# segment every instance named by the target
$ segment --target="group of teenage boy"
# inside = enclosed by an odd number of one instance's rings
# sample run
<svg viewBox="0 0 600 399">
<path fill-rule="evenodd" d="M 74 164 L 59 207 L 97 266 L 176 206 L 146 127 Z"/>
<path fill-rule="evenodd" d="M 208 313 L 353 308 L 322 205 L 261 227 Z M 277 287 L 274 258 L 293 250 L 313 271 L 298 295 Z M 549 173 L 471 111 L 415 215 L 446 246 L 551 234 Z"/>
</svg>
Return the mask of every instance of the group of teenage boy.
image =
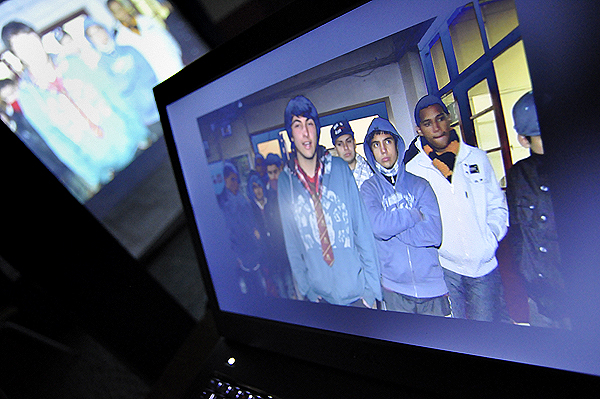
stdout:
<svg viewBox="0 0 600 399">
<path fill-rule="evenodd" d="M 485 321 L 501 320 L 503 291 L 496 253 L 499 243 L 508 232 L 510 210 L 512 251 L 528 289 L 540 291 L 539 301 L 560 291 L 560 264 L 554 237 L 539 232 L 545 229 L 553 231 L 553 214 L 549 200 L 547 182 L 539 183 L 538 167 L 543 150 L 532 93 L 528 93 L 515 104 L 513 115 L 520 142 L 532 151 L 532 156 L 514 165 L 508 176 L 508 199 L 499 184 L 485 151 L 466 144 L 451 127 L 451 117 L 445 104 L 436 96 L 426 95 L 416 103 L 414 114 L 417 135 L 407 148 L 402 137 L 388 120 L 378 117 L 371 122 L 363 142 L 365 158 L 356 152 L 354 133 L 347 120 L 339 120 L 331 127 L 331 139 L 338 156 L 333 156 L 319 144 L 320 125 L 318 113 L 313 103 L 303 95 L 289 101 L 284 113 L 285 127 L 292 145 L 289 162 L 282 168 L 278 168 L 277 199 L 285 249 L 293 280 L 295 298 L 316 302 Z M 553 285 L 556 290 L 552 293 L 545 289 Z M 533 218 L 527 211 L 536 212 L 537 219 Z M 537 273 L 542 267 L 548 276 Z M 547 247 L 541 245 L 539 240 L 545 240 Z"/>
</svg>

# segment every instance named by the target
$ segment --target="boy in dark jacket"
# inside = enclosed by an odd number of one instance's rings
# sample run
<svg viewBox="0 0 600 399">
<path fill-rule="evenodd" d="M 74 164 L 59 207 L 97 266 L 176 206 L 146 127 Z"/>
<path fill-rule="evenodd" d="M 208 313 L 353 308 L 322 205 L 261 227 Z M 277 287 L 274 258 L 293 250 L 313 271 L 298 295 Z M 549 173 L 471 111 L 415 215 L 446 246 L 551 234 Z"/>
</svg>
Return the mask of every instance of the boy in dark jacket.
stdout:
<svg viewBox="0 0 600 399">
<path fill-rule="evenodd" d="M 439 208 L 435 194 L 427 181 L 406 171 L 400 155 L 404 153 L 404 142 L 391 123 L 383 118 L 377 118 L 370 124 L 365 141 L 365 153 L 368 163 L 376 173 L 361 186 L 361 193 L 367 209 L 377 244 L 381 267 L 384 305 L 386 309 L 410 313 L 449 316 L 451 312 L 443 271 L 439 262 L 437 248 L 442 240 L 442 229 Z"/>
<path fill-rule="evenodd" d="M 563 326 L 567 323 L 564 297 L 565 293 L 559 249 L 553 209 L 549 188 L 551 184 L 547 173 L 548 167 L 544 162 L 544 150 L 539 128 L 533 94 L 529 91 L 517 101 L 513 108 L 513 115 L 519 143 L 531 151 L 531 155 L 514 164 L 507 175 L 507 197 L 510 214 L 510 227 L 508 237 L 516 265 L 523 278 L 528 295 L 537 305 L 539 312 L 550 319 L 552 325 Z"/>
<path fill-rule="evenodd" d="M 236 271 L 239 287 L 242 293 L 258 297 L 265 295 L 265 282 L 262 275 L 261 266 L 264 250 L 264 238 L 255 219 L 251 205 L 248 199 L 241 191 L 239 173 L 233 164 L 225 162 L 223 173 L 225 181 L 225 187 L 218 199 L 228 227 L 230 240 L 230 248 L 237 258 L 238 264 Z"/>
</svg>

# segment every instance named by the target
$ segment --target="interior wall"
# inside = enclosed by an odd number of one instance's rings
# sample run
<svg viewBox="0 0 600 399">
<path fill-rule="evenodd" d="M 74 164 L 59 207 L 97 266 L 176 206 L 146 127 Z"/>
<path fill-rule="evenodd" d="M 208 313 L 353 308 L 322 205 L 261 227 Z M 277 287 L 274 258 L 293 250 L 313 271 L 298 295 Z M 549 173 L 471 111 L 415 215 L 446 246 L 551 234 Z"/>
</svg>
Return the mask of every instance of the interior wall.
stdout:
<svg viewBox="0 0 600 399">
<path fill-rule="evenodd" d="M 413 115 L 414 106 L 419 98 L 426 90 L 419 57 L 416 52 L 409 52 L 399 61 L 375 69 L 370 73 L 364 73 L 353 76 L 347 76 L 330 82 L 322 86 L 301 91 L 297 94 L 303 94 L 313 102 L 318 111 L 322 115 L 375 100 L 388 98 L 390 106 L 389 113 L 390 119 L 406 142 L 410 143 L 415 133 Z M 243 134 L 255 133 L 283 125 L 283 114 L 289 98 L 280 98 L 250 109 L 245 114 L 245 122 L 237 142 L 243 142 Z"/>
</svg>

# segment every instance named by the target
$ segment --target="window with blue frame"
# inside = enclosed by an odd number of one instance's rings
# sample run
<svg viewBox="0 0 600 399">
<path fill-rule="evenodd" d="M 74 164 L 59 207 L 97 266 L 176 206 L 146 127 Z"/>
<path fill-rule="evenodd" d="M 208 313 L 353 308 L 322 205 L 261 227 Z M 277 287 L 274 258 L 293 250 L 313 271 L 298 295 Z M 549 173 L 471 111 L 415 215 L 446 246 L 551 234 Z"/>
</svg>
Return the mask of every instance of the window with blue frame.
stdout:
<svg viewBox="0 0 600 399">
<path fill-rule="evenodd" d="M 453 119 L 453 125 L 464 141 L 484 149 L 488 154 L 499 180 L 503 185 L 506 172 L 514 162 L 528 155 L 516 140 L 516 133 L 513 129 L 512 107 L 519 97 L 532 89 L 525 53 L 519 29 L 517 13 L 514 0 L 482 0 L 467 3 L 460 7 L 441 24 L 438 30 L 421 39 L 419 49 L 428 93 L 440 96 L 450 109 Z"/>
</svg>

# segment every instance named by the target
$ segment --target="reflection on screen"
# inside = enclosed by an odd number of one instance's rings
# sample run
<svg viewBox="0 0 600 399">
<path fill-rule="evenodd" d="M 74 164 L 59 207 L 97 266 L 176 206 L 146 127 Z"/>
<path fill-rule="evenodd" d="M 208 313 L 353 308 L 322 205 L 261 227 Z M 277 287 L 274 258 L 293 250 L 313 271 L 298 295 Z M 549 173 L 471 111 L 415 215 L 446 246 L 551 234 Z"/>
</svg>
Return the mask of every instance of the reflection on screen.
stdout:
<svg viewBox="0 0 600 399">
<path fill-rule="evenodd" d="M 3 46 L 0 68 L 0 114 L 2 119 L 69 190 L 83 204 L 113 181 L 118 174 L 162 137 L 162 133 L 152 88 L 206 51 L 206 47 L 197 39 L 189 43 L 190 33 L 169 4 L 152 0 L 133 3 L 126 0 L 105 1 L 101 0 L 66 2 L 57 8 L 56 2 L 40 0 L 35 2 L 12 0 L 0 4 Z M 132 188 L 121 186 L 113 189 L 124 192 Z M 183 37 L 188 39 L 183 45 L 177 40 Z"/>
</svg>

